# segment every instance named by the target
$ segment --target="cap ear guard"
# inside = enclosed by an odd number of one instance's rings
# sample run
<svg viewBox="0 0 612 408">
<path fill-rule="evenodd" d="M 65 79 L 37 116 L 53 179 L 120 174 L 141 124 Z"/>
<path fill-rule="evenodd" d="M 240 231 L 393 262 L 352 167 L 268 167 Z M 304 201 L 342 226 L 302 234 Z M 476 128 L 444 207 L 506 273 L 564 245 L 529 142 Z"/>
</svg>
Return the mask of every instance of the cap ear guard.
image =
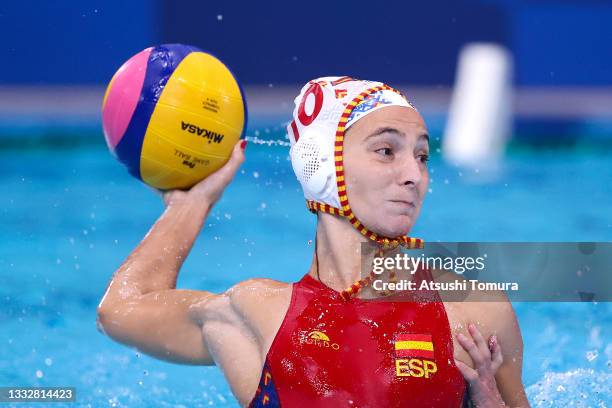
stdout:
<svg viewBox="0 0 612 408">
<path fill-rule="evenodd" d="M 315 128 L 309 128 L 304 132 L 296 143 L 291 147 L 290 154 L 293 169 L 304 191 L 305 198 L 311 200 L 318 200 L 333 206 L 339 206 L 338 194 L 335 176 L 333 153 L 330 148 L 330 143 L 325 136 Z"/>
</svg>

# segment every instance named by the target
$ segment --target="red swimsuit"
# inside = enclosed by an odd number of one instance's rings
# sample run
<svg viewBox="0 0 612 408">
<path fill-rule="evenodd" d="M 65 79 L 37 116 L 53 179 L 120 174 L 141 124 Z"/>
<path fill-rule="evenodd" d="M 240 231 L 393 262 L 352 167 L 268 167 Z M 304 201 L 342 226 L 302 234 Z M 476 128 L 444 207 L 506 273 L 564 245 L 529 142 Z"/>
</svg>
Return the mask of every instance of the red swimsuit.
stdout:
<svg viewBox="0 0 612 408">
<path fill-rule="evenodd" d="M 452 339 L 446 312 L 437 292 L 430 292 L 431 300 L 426 302 L 353 299 L 346 301 L 335 291 L 307 274 L 298 282 L 293 284 L 291 303 L 267 355 L 258 389 L 249 407 L 445 407 L 461 407 L 467 384 L 454 363 Z M 414 278 L 417 283 L 424 278 L 431 281 L 430 272 L 418 270 Z"/>
</svg>

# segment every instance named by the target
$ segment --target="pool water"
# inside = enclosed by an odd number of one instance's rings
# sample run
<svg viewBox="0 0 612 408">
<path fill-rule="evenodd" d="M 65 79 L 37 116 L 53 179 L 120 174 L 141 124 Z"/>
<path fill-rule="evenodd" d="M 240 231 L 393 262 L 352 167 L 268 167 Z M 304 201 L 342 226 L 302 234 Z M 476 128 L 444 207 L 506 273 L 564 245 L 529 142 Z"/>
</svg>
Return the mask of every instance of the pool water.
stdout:
<svg viewBox="0 0 612 408">
<path fill-rule="evenodd" d="M 190 367 L 161 362 L 111 341 L 95 329 L 95 309 L 111 275 L 142 238 L 164 208 L 159 197 L 129 175 L 100 144 L 54 149 L 0 150 L 2 194 L 0 198 L 0 346 L 0 385 L 76 386 L 78 406 L 186 406 L 238 406 L 217 367 Z M 454 241 L 612 241 L 612 151 L 542 151 L 520 150 L 511 152 L 495 179 L 482 184 L 479 172 L 449 168 L 435 154 L 431 162 L 431 190 L 413 235 L 427 240 Z M 248 277 L 267 277 L 287 281 L 298 280 L 307 270 L 311 258 L 315 219 L 306 209 L 299 186 L 292 173 L 286 147 L 249 145 L 245 165 L 210 215 L 204 229 L 183 268 L 178 286 L 219 292 Z M 604 407 L 612 405 L 612 308 L 611 304 L 547 303 L 515 304 L 524 339 L 525 351 L 523 380 L 532 406 Z"/>
</svg>

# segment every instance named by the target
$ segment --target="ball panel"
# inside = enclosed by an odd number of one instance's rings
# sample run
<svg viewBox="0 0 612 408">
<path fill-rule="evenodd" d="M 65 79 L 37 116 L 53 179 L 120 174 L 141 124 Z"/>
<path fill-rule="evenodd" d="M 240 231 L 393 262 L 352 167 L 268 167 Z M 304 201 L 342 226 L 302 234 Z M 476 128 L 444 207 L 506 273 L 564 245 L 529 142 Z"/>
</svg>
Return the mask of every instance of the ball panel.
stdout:
<svg viewBox="0 0 612 408">
<path fill-rule="evenodd" d="M 146 72 L 147 62 L 152 48 L 147 48 L 131 58 L 124 64 L 120 67 L 111 80 L 104 95 L 102 112 L 103 130 L 108 147 L 113 151 L 125 133 L 131 118 L 135 110 L 142 88 Z"/>
<path fill-rule="evenodd" d="M 150 183 L 164 180 L 165 185 L 189 187 L 219 168 L 225 163 L 243 130 L 245 119 L 241 92 L 233 76 L 219 60 L 203 52 L 194 52 L 185 57 L 168 80 L 151 117 L 142 148 L 141 174 L 144 182 Z M 177 170 L 176 177 L 155 174 L 155 167 L 145 162 L 144 157 Z"/>
<path fill-rule="evenodd" d="M 149 54 L 144 82 L 138 103 L 123 137 L 116 146 L 115 151 L 117 157 L 127 168 L 130 174 L 141 180 L 140 167 L 140 160 L 143 143 L 152 114 L 169 78 L 185 56 L 191 52 L 192 47 L 171 44 L 154 47 Z"/>
<path fill-rule="evenodd" d="M 189 188 L 223 165 L 227 160 L 226 156 L 201 155 L 199 153 L 183 147 L 179 147 L 167 140 L 162 136 L 154 138 L 147 134 L 148 141 L 154 139 L 156 148 L 150 152 L 143 152 L 141 160 L 141 170 L 142 180 L 149 185 L 160 189 Z"/>
</svg>

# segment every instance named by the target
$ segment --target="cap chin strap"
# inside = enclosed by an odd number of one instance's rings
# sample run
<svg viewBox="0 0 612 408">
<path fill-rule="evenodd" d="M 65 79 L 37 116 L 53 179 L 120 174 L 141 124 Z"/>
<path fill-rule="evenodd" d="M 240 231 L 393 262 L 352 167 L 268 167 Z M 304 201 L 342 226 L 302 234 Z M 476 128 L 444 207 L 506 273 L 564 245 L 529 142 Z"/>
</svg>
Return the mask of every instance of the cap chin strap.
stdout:
<svg viewBox="0 0 612 408">
<path fill-rule="evenodd" d="M 394 239 L 390 239 L 385 237 L 381 237 L 363 227 L 364 232 L 360 230 L 364 236 L 366 236 L 378 244 L 376 252 L 376 257 L 384 257 L 384 249 L 395 248 L 400 245 L 408 249 L 423 248 L 423 242 L 421 239 L 402 236 Z M 375 272 L 372 270 L 367 277 L 358 280 L 339 293 L 343 300 L 348 302 L 352 298 L 359 294 L 362 289 L 372 284 L 376 276 Z M 329 205 L 311 200 L 307 200 L 307 205 L 309 210 L 318 216 L 318 211 L 324 212 L 334 215 L 345 216 L 342 211 Z M 318 244 L 317 234 L 315 234 L 315 256 L 318 281 L 321 281 L 319 273 Z M 396 280 L 395 272 L 391 271 L 390 280 L 395 283 Z M 389 294 L 384 291 L 380 294 L 384 296 Z"/>
<path fill-rule="evenodd" d="M 380 245 L 384 249 L 390 249 L 401 245 L 407 249 L 422 249 L 424 246 L 424 241 L 420 239 L 406 236 L 402 236 L 395 238 L 382 237 L 371 231 L 361 224 L 354 216 L 352 220 L 341 210 L 324 203 L 322 203 L 312 200 L 306 200 L 307 206 L 310 211 L 315 214 L 319 211 L 334 215 L 341 216 L 349 219 L 354 227 L 363 235 Z"/>
</svg>

